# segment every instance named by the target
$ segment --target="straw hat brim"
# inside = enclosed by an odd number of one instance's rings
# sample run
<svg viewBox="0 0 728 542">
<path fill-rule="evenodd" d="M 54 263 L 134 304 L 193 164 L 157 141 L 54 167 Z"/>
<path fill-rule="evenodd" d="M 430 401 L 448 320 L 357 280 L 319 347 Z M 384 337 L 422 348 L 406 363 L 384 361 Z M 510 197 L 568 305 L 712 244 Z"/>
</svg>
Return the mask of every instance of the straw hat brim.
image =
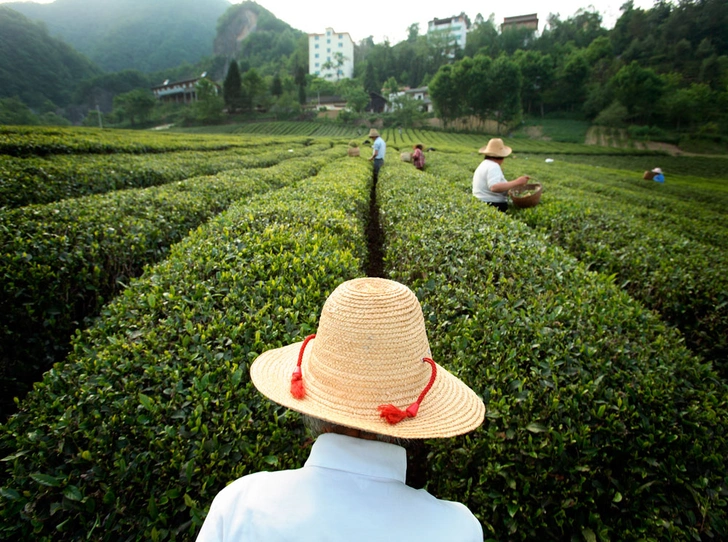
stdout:
<svg viewBox="0 0 728 542">
<path fill-rule="evenodd" d="M 486 146 L 480 148 L 478 152 L 487 156 L 485 157 L 504 158 L 510 155 L 512 151 L 511 147 L 506 146 L 500 138 L 494 138 L 489 140 Z"/>
<path fill-rule="evenodd" d="M 498 152 L 489 152 L 486 145 L 485 147 L 480 148 L 478 152 L 485 155 L 489 157 L 500 158 L 504 158 L 508 156 L 512 153 L 512 149 L 510 147 L 504 146 L 502 150 Z"/>
<path fill-rule="evenodd" d="M 266 351 L 257 358 L 250 369 L 251 379 L 258 390 L 271 400 L 295 411 L 340 425 L 379 434 L 408 439 L 446 438 L 466 433 L 482 425 L 486 408 L 482 400 L 465 384 L 438 364 L 436 380 L 424 399 L 416 416 L 391 425 L 379 415 L 377 405 L 390 402 L 384 397 L 368 397 L 357 389 L 340 389 L 338 398 L 320 392 L 315 382 L 307 382 L 305 398 L 295 399 L 290 390 L 291 375 L 295 368 L 302 341 L 284 347 Z M 314 338 L 304 352 L 302 367 L 305 383 L 311 373 L 308 369 L 312 356 Z M 395 404 L 398 408 L 405 409 L 417 398 L 413 397 L 407 404 Z"/>
</svg>

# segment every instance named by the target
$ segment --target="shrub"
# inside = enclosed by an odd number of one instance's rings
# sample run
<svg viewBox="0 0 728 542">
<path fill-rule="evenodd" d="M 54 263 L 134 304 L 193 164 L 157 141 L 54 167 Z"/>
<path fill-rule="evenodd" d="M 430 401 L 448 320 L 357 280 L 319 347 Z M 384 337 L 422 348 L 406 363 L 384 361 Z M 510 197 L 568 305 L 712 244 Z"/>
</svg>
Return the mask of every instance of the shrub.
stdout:
<svg viewBox="0 0 728 542">
<path fill-rule="evenodd" d="M 66 200 L 43 206 L 28 206 L 0 213 L 0 275 L 2 282 L 0 293 L 0 383 L 4 395 L 3 415 L 13 395 L 23 395 L 26 385 L 55 362 L 64 358 L 71 335 L 131 278 L 140 274 L 144 266 L 165 257 L 170 245 L 183 239 L 190 230 L 226 208 L 236 200 L 276 188 L 312 175 L 342 151 L 340 147 L 314 157 L 288 161 L 281 165 L 265 170 L 228 172 L 214 177 L 200 177 L 152 188 L 121 191 L 83 198 Z"/>
<path fill-rule="evenodd" d="M 363 162 L 337 160 L 313 179 L 276 193 L 237 204 L 173 248 L 168 260 L 149 270 L 104 310 L 103 316 L 90 330 L 76 336 L 72 355 L 47 373 L 0 432 L 0 448 L 5 468 L 0 507 L 0 531 L 5 539 L 72 540 L 89 537 L 98 540 L 193 540 L 214 495 L 230 481 L 249 472 L 300 466 L 308 451 L 297 415 L 264 399 L 249 382 L 248 366 L 259 352 L 301 339 L 315 330 L 323 300 L 341 282 L 361 275 L 364 252 L 364 217 L 368 209 L 370 170 Z"/>
<path fill-rule="evenodd" d="M 467 192 L 445 187 L 442 178 L 414 172 L 396 162 L 383 169 L 378 183 L 386 250 L 385 266 L 391 278 L 410 284 L 422 301 L 434 358 L 469 383 L 486 402 L 486 422 L 477 432 L 452 441 L 428 441 L 428 489 L 438 496 L 464 502 L 482 522 L 488 540 L 708 540 L 728 537 L 726 520 L 727 386 L 708 365 L 699 361 L 683 347 L 680 335 L 620 290 L 609 276 L 594 273 L 525 225 L 473 199 Z"/>
</svg>

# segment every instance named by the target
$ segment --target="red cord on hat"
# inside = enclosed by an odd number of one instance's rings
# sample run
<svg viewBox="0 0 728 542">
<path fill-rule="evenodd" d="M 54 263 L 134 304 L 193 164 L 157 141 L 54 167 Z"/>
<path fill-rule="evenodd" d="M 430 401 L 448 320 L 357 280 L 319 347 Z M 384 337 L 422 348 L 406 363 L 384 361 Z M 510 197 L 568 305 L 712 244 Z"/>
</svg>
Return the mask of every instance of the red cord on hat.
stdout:
<svg viewBox="0 0 728 542">
<path fill-rule="evenodd" d="M 407 409 L 401 410 L 393 405 L 380 405 L 378 408 L 381 417 L 386 419 L 389 424 L 396 424 L 408 417 L 415 417 L 418 411 L 420 405 L 425 396 L 429 391 L 434 383 L 437 371 L 435 362 L 429 358 L 423 358 L 422 361 L 430 364 L 432 368 L 431 376 L 427 385 L 419 396 L 416 402 L 412 403 Z"/>
<path fill-rule="evenodd" d="M 305 396 L 305 390 L 302 378 L 302 374 L 301 367 L 304 351 L 307 344 L 311 339 L 315 338 L 315 333 L 305 338 L 300 349 L 296 368 L 292 374 L 291 381 L 291 393 L 295 399 L 303 399 Z"/>
</svg>

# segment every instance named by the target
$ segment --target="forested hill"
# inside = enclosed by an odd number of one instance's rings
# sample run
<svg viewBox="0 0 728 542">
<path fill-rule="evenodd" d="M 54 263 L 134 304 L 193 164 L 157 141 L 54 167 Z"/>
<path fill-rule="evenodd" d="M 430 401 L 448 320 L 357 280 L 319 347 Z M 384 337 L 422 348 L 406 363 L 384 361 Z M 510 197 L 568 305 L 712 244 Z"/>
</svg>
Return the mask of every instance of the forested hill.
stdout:
<svg viewBox="0 0 728 542">
<path fill-rule="evenodd" d="M 212 54 L 218 18 L 231 6 L 228 0 L 58 0 L 49 4 L 38 4 L 30 2 L 11 3 L 6 5 L 32 19 L 42 21 L 46 24 L 51 35 L 59 37 L 87 56 L 105 71 L 113 72 L 128 69 L 150 72 L 178 66 L 184 63 L 194 63 Z"/>
<path fill-rule="evenodd" d="M 240 4 L 231 6 L 219 20 L 214 45 L 214 54 L 230 58 L 235 57 L 253 67 L 261 67 L 266 64 L 280 62 L 298 52 L 303 55 L 301 62 L 308 62 L 306 54 L 307 49 L 306 34 L 295 29 L 255 2 L 247 1 Z"/>
<path fill-rule="evenodd" d="M 44 109 L 48 101 L 58 105 L 68 105 L 78 81 L 99 75 L 101 71 L 87 58 L 59 39 L 51 37 L 44 26 L 7 7 L 0 6 L 0 98 L 17 97 L 30 106 L 35 108 Z"/>
</svg>

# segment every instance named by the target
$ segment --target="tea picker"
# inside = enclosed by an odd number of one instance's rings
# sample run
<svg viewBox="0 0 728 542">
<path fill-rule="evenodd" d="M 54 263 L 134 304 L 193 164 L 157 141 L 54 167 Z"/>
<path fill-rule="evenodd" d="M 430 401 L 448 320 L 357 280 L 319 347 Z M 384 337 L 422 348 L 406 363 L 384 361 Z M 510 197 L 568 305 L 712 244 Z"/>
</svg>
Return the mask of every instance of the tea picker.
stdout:
<svg viewBox="0 0 728 542">
<path fill-rule="evenodd" d="M 478 150 L 480 154 L 484 154 L 484 159 L 474 172 L 472 193 L 477 199 L 497 208 L 504 213 L 508 207 L 508 191 L 514 188 L 526 185 L 530 179 L 528 175 L 523 175 L 511 181 L 507 181 L 501 168 L 504 159 L 511 154 L 512 149 L 504 144 L 501 138 L 492 138 L 487 145 Z"/>
</svg>

